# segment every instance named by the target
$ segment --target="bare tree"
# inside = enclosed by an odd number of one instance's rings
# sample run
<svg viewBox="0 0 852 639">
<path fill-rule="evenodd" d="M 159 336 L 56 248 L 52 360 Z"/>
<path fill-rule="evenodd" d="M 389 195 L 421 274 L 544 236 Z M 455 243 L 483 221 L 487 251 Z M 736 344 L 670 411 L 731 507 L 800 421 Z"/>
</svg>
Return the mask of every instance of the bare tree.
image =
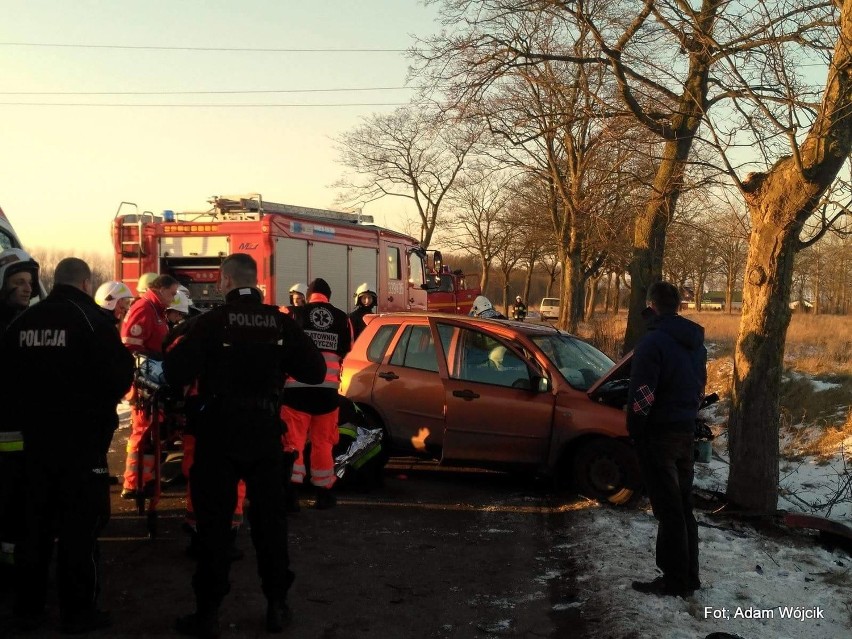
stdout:
<svg viewBox="0 0 852 639">
<path fill-rule="evenodd" d="M 812 123 L 804 138 L 795 135 L 801 124 L 801 112 L 793 108 L 799 96 L 787 95 L 787 108 L 778 113 L 762 106 L 765 119 L 788 133 L 789 155 L 782 156 L 769 170 L 749 174 L 739 185 L 748 208 L 752 225 L 745 276 L 742 319 L 735 349 L 734 380 L 729 428 L 731 463 L 727 494 L 731 500 L 753 510 L 770 512 L 776 509 L 779 473 L 778 461 L 779 397 L 785 340 L 790 318 L 789 303 L 795 254 L 820 239 L 847 211 L 846 207 L 833 205 L 831 189 L 852 148 L 852 2 L 837 3 L 835 44 L 820 105 L 813 113 Z M 801 236 L 805 225 L 816 213 L 818 222 L 817 230 L 808 238 Z M 775 70 L 787 78 L 784 66 L 775 66 Z M 780 85 L 788 90 L 796 90 L 792 83 Z M 733 167 L 729 165 L 730 174 L 736 179 Z"/>
<path fill-rule="evenodd" d="M 341 162 L 348 168 L 348 173 L 334 185 L 343 190 L 338 202 L 359 209 L 368 203 L 388 196 L 405 198 L 414 203 L 421 222 L 420 241 L 424 248 L 428 248 L 437 224 L 444 199 L 462 170 L 467 156 L 479 136 L 474 127 L 462 122 L 452 121 L 420 106 L 413 105 L 399 108 L 389 115 L 374 114 L 353 130 L 343 134 L 336 140 Z"/>
</svg>

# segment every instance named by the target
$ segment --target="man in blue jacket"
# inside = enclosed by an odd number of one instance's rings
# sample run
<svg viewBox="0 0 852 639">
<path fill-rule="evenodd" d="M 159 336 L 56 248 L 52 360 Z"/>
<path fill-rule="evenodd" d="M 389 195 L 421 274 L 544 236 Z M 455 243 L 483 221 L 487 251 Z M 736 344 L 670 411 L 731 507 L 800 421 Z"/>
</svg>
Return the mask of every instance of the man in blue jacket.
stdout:
<svg viewBox="0 0 852 639">
<path fill-rule="evenodd" d="M 694 427 L 706 382 L 706 353 L 703 327 L 676 314 L 681 300 L 676 287 L 665 281 L 651 285 L 648 296 L 651 314 L 647 332 L 634 349 L 627 407 L 628 431 L 636 443 L 642 476 L 654 514 L 659 523 L 656 547 L 656 563 L 664 575 L 649 582 L 633 582 L 632 587 L 639 592 L 668 596 L 688 596 L 700 587 L 697 524 L 694 516 L 692 499 Z"/>
</svg>

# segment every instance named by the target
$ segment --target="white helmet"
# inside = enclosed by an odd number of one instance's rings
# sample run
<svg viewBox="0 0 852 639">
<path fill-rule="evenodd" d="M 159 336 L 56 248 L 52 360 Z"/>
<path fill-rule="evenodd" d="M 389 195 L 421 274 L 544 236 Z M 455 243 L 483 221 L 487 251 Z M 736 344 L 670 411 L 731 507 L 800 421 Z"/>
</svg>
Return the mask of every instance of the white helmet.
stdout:
<svg viewBox="0 0 852 639">
<path fill-rule="evenodd" d="M 360 295 L 365 294 L 370 294 L 376 297 L 375 291 L 365 282 L 358 286 L 355 292 L 354 297 L 357 299 Z"/>
<path fill-rule="evenodd" d="M 307 286 L 302 283 L 295 283 L 290 287 L 289 292 L 292 296 L 293 293 L 298 293 L 304 296 L 307 296 Z"/>
<path fill-rule="evenodd" d="M 516 296 L 516 301 L 521 302 L 522 300 L 521 296 L 519 295 Z"/>
<path fill-rule="evenodd" d="M 128 298 L 132 299 L 133 295 L 130 289 L 123 282 L 117 281 L 107 281 L 98 288 L 95 294 L 94 298 L 97 305 L 107 310 L 113 311 L 120 299 Z"/>
<path fill-rule="evenodd" d="M 475 316 L 479 316 L 483 312 L 488 310 L 493 309 L 493 305 L 488 298 L 482 295 L 478 295 L 475 299 L 470 312 L 470 315 Z"/>
<path fill-rule="evenodd" d="M 185 315 L 189 314 L 189 308 L 192 304 L 192 301 L 187 294 L 179 290 L 172 301 L 167 310 L 177 311 Z"/>
<path fill-rule="evenodd" d="M 31 273 L 32 279 L 32 289 L 31 298 L 40 295 L 39 272 L 39 265 L 28 253 L 21 249 L 15 248 L 11 248 L 5 250 L 0 253 L 0 289 L 4 288 L 7 278 L 16 273 L 23 271 L 27 271 Z"/>
<path fill-rule="evenodd" d="M 141 275 L 138 280 L 137 285 L 137 294 L 141 295 L 147 291 L 153 281 L 155 280 L 160 276 L 156 273 L 150 272 L 146 272 Z"/>
</svg>

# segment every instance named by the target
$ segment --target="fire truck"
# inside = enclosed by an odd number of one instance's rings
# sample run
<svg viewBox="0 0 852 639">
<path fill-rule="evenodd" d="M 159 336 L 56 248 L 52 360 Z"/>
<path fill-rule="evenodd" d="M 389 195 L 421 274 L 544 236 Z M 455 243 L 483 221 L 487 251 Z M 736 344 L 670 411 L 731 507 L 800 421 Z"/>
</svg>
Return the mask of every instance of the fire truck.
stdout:
<svg viewBox="0 0 852 639">
<path fill-rule="evenodd" d="M 148 272 L 170 274 L 188 288 L 194 304 L 200 308 L 210 308 L 223 302 L 218 286 L 218 269 L 226 255 L 237 252 L 250 254 L 258 264 L 259 285 L 268 304 L 289 305 L 289 288 L 296 283 L 308 283 L 317 276 L 326 279 L 332 291 L 332 303 L 346 311 L 352 306 L 356 289 L 365 281 L 377 294 L 377 312 L 426 310 L 428 290 L 433 286 L 427 278 L 426 252 L 409 236 L 373 225 L 370 216 L 265 201 L 258 193 L 245 196 L 209 198 L 210 209 L 199 212 L 176 212 L 168 210 L 156 215 L 129 202 L 121 202 L 113 220 L 112 233 L 115 255 L 115 278 L 134 288 L 141 274 Z"/>
<path fill-rule="evenodd" d="M 443 312 L 455 314 L 468 314 L 472 307 L 474 301 L 481 292 L 479 287 L 468 286 L 466 277 L 461 270 L 451 271 L 448 265 L 444 265 L 441 251 L 427 251 L 428 309 Z"/>
</svg>

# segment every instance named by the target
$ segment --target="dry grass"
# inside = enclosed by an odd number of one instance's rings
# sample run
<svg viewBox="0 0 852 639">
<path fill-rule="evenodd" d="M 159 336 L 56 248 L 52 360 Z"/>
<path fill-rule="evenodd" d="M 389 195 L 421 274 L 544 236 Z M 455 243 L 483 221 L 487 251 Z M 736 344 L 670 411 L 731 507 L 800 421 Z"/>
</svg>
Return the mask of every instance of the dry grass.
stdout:
<svg viewBox="0 0 852 639">
<path fill-rule="evenodd" d="M 847 410 L 845 422 L 831 424 L 822 419 L 806 424 L 801 422 L 793 424 L 789 414 L 782 412 L 781 440 L 781 455 L 789 459 L 800 459 L 804 457 L 813 457 L 823 460 L 827 460 L 839 454 L 847 456 L 852 455 L 852 410 Z"/>
</svg>

